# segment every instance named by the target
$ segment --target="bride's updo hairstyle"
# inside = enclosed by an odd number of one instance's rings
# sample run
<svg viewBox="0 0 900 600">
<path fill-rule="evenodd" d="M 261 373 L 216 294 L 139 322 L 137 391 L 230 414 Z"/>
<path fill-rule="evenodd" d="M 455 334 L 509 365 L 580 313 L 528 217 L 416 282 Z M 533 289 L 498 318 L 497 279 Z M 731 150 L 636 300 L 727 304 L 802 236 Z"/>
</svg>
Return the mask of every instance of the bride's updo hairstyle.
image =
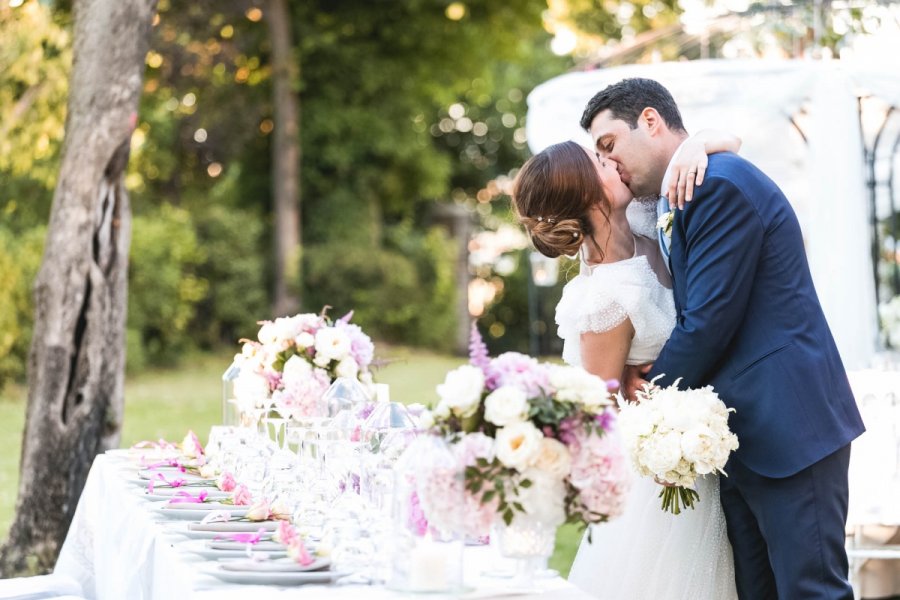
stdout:
<svg viewBox="0 0 900 600">
<path fill-rule="evenodd" d="M 513 201 L 518 220 L 526 229 L 536 250 L 551 258 L 576 255 L 585 238 L 592 238 L 594 232 L 589 217 L 589 211 L 595 204 L 599 204 L 602 212 L 608 216 L 609 207 L 594 164 L 580 145 L 570 140 L 549 147 L 529 159 L 519 171 L 513 186 Z"/>
</svg>

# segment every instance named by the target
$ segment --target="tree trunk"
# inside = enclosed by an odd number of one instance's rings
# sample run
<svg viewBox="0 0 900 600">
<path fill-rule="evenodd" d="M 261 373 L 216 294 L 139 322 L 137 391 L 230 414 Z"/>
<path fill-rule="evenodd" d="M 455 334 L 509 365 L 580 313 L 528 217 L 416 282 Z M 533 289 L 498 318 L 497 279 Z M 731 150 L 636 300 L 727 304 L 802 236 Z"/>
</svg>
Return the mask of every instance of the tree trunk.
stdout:
<svg viewBox="0 0 900 600">
<path fill-rule="evenodd" d="M 93 459 L 99 453 L 118 445 L 122 422 L 127 278 L 131 215 L 123 180 L 137 109 L 156 0 L 76 0 L 74 7 L 74 55 L 61 166 L 53 201 L 43 261 L 34 286 L 34 329 L 28 364 L 29 390 L 16 513 L 8 539 L 0 551 L 0 573 L 5 576 L 52 569 L 66 534 Z"/>
<path fill-rule="evenodd" d="M 265 15 L 269 30 L 272 50 L 274 121 L 272 152 L 272 171 L 274 203 L 275 250 L 274 316 L 282 316 L 297 313 L 300 307 L 301 236 L 300 231 L 300 163 L 301 159 L 300 136 L 300 115 L 298 89 L 300 78 L 299 63 L 293 59 L 293 42 L 291 32 L 291 19 L 286 0 L 268 0 Z"/>
</svg>

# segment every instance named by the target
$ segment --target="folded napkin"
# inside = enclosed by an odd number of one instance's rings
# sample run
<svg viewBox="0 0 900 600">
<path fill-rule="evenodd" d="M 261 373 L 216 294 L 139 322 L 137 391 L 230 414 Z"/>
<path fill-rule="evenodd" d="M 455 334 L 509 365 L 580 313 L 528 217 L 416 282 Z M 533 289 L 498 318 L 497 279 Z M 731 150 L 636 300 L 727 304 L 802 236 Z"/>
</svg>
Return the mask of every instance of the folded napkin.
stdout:
<svg viewBox="0 0 900 600">
<path fill-rule="evenodd" d="M 315 560 L 312 564 L 304 566 L 289 558 L 281 558 L 269 560 L 258 560 L 244 559 L 229 561 L 220 561 L 221 567 L 226 570 L 235 571 L 276 572 L 298 572 L 317 571 L 327 569 L 330 565 L 330 560 L 327 558 L 320 558 Z"/>
</svg>

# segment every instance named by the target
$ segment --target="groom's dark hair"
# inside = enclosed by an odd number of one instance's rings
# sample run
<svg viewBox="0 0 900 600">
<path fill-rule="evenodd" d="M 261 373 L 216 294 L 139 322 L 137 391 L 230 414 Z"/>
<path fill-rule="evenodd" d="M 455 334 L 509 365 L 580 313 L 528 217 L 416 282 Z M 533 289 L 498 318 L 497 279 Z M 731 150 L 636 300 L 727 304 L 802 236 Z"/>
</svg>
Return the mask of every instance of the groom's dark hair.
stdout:
<svg viewBox="0 0 900 600">
<path fill-rule="evenodd" d="M 637 127 L 637 121 L 642 111 L 648 107 L 654 108 L 666 123 L 670 129 L 686 133 L 678 107 L 669 91 L 657 81 L 644 78 L 628 78 L 607 87 L 598 93 L 589 101 L 581 118 L 580 126 L 588 132 L 593 120 L 599 113 L 609 109 L 613 118 L 624 121 L 633 129 Z"/>
</svg>

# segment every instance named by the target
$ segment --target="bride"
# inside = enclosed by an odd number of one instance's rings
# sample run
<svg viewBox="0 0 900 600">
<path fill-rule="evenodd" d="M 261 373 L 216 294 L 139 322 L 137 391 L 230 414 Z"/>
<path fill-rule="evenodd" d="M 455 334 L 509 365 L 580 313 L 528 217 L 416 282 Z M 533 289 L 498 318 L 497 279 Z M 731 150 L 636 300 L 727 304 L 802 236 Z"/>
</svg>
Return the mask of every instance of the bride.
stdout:
<svg viewBox="0 0 900 600">
<path fill-rule="evenodd" d="M 635 204 L 629 214 L 634 222 L 632 227 L 626 212 L 634 197 L 620 178 L 614 161 L 598 159 L 593 152 L 571 141 L 552 146 L 528 160 L 517 176 L 513 196 L 518 219 L 528 232 L 536 249 L 548 257 L 579 255 L 581 272 L 567 284 L 555 313 L 560 335 L 564 340 L 563 359 L 607 380 L 620 379 L 624 366 L 654 362 L 675 324 L 675 310 L 669 273 L 660 252 L 655 231 L 655 201 Z M 636 475 L 622 516 L 596 527 L 583 539 L 568 579 L 596 597 L 611 600 L 736 600 L 732 554 L 719 497 L 718 477 L 705 477 L 698 482 L 699 503 L 677 516 L 660 510 L 659 484 Z M 666 175 L 674 190 L 688 171 L 706 165 L 707 153 L 738 150 L 739 140 L 715 131 L 703 131 L 685 142 Z M 650 210 L 635 210 L 642 203 Z"/>
</svg>

